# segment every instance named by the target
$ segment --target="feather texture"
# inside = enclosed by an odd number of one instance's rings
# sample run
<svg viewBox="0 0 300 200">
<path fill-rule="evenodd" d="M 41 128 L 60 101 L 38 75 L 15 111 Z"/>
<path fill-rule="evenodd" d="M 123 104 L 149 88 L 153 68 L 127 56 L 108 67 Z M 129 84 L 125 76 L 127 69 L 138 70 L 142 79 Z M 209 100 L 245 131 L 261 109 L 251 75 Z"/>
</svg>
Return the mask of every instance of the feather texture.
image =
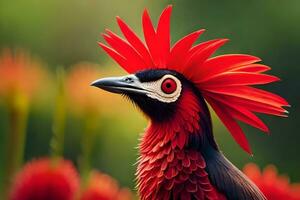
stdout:
<svg viewBox="0 0 300 200">
<path fill-rule="evenodd" d="M 223 153 L 218 152 L 211 148 L 206 150 L 206 154 L 205 157 L 207 165 L 206 168 L 207 171 L 213 184 L 218 188 L 220 192 L 226 194 L 227 199 L 238 200 L 243 200 L 241 199 L 250 200 L 266 200 L 266 198 L 259 190 L 251 180 L 247 178 L 244 174 L 228 161 L 222 154 Z"/>
<path fill-rule="evenodd" d="M 143 136 L 140 146 L 140 152 L 141 156 L 138 162 L 137 174 L 137 186 L 142 200 L 175 199 L 220 200 L 226 200 L 226 198 L 212 185 L 206 170 L 206 162 L 199 150 L 192 148 L 186 148 L 190 136 L 197 134 L 197 137 L 202 137 L 202 132 L 199 123 L 200 117 L 199 113 L 203 112 L 200 104 L 198 104 L 198 97 L 194 95 L 192 90 L 185 91 L 184 98 L 181 100 L 177 110 L 176 117 L 172 122 L 160 123 L 151 123 Z"/>
<path fill-rule="evenodd" d="M 269 128 L 254 114 L 261 113 L 285 117 L 287 111 L 283 108 L 289 105 L 288 102 L 278 95 L 255 88 L 252 86 L 271 83 L 280 80 L 275 76 L 269 75 L 263 73 L 270 70 L 270 67 L 258 63 L 261 59 L 252 55 L 236 54 L 229 54 L 212 57 L 215 52 L 229 40 L 225 39 L 217 39 L 204 42 L 193 46 L 194 43 L 205 30 L 199 30 L 184 37 L 177 42 L 171 48 L 170 41 L 170 19 L 172 7 L 168 6 L 162 13 L 159 19 L 157 29 L 155 29 L 153 25 L 147 10 L 144 11 L 142 18 L 143 33 L 145 40 L 145 45 L 124 21 L 117 17 L 118 24 L 126 40 L 122 39 L 112 32 L 108 30 L 103 36 L 109 46 L 99 43 L 106 53 L 111 57 L 123 68 L 129 73 L 134 73 L 141 70 L 150 69 L 169 69 L 174 70 L 182 74 L 188 79 L 193 82 L 215 111 L 239 145 L 246 151 L 250 153 L 251 149 L 243 132 L 237 121 L 241 121 L 263 131 L 267 132 Z"/>
</svg>

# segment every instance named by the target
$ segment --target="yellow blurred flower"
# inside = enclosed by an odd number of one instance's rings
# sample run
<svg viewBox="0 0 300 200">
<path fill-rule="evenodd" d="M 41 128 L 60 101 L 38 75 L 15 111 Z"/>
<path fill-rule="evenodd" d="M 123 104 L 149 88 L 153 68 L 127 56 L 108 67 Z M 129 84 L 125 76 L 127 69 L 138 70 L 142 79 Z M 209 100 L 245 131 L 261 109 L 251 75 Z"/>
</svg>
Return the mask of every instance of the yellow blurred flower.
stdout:
<svg viewBox="0 0 300 200">
<path fill-rule="evenodd" d="M 100 90 L 90 86 L 91 82 L 99 78 L 104 77 L 108 74 L 114 73 L 98 65 L 89 63 L 80 63 L 73 66 L 70 72 L 68 73 L 66 81 L 66 91 L 68 95 L 69 103 L 71 109 L 75 111 L 80 113 L 85 112 L 101 112 L 108 113 L 114 110 L 114 107 L 122 102 L 120 98 L 116 95 L 111 94 L 107 92 Z"/>
<path fill-rule="evenodd" d="M 1 52 L 0 59 L 0 95 L 4 96 L 8 96 L 16 94 L 21 94 L 30 97 L 41 87 L 44 76 L 44 70 L 40 67 L 42 66 L 39 60 L 30 56 L 26 51 L 20 50 L 13 52 L 8 49 L 6 49 Z"/>
<path fill-rule="evenodd" d="M 5 185 L 7 187 L 9 186 L 11 177 L 20 167 L 23 161 L 24 153 L 24 149 L 26 141 L 26 130 L 30 101 L 34 94 L 36 94 L 40 88 L 45 88 L 45 74 L 40 61 L 32 56 L 27 52 L 23 50 L 19 50 L 13 51 L 9 49 L 5 49 L 0 52 L 0 95 L 5 102 L 5 106 L 7 107 L 9 115 L 9 131 L 6 143 L 6 157 L 4 177 Z"/>
</svg>

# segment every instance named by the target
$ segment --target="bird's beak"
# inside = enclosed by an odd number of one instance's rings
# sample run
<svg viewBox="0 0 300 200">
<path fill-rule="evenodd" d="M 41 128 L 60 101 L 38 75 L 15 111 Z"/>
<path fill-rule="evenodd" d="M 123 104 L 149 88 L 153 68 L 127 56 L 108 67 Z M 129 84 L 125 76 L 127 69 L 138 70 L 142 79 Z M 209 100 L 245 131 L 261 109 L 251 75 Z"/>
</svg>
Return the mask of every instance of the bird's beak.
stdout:
<svg viewBox="0 0 300 200">
<path fill-rule="evenodd" d="M 148 92 L 142 86 L 142 85 L 138 78 L 134 75 L 126 75 L 128 76 L 116 77 L 111 77 L 99 79 L 91 83 L 91 86 L 94 86 L 113 93 L 130 94 L 130 93 L 141 94 L 145 94 Z"/>
</svg>

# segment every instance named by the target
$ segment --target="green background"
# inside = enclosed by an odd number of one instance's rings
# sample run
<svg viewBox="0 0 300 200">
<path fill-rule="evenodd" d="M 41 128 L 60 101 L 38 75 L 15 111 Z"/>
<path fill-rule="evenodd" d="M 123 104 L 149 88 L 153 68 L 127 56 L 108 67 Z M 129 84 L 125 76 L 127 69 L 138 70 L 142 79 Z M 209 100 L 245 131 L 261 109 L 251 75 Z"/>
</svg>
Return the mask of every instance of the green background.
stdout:
<svg viewBox="0 0 300 200">
<path fill-rule="evenodd" d="M 229 38 L 230 42 L 217 53 L 243 53 L 255 55 L 263 59 L 263 63 L 272 67 L 272 74 L 278 75 L 283 81 L 263 87 L 285 97 L 291 105 L 289 119 L 262 116 L 265 122 L 269 125 L 271 132 L 270 137 L 253 128 L 242 125 L 251 143 L 254 154 L 253 158 L 241 150 L 218 119 L 214 116 L 214 130 L 216 138 L 226 156 L 235 164 L 240 167 L 249 162 L 254 162 L 263 167 L 271 163 L 276 165 L 281 173 L 288 174 L 293 181 L 300 181 L 300 162 L 299 149 L 300 85 L 299 77 L 300 71 L 300 0 L 294 0 L 281 1 L 275 0 L 253 0 L 249 1 L 233 0 L 228 1 L 206 0 L 151 1 L 129 0 L 25 0 L 0 0 L 0 48 L 22 48 L 41 58 L 47 65 L 50 71 L 55 72 L 56 66 L 63 66 L 67 68 L 81 61 L 89 61 L 114 68 L 118 68 L 97 45 L 96 41 L 102 41 L 100 34 L 105 28 L 109 28 L 119 33 L 115 20 L 115 16 L 120 15 L 141 36 L 141 14 L 144 8 L 148 8 L 155 23 L 162 9 L 169 4 L 173 5 L 171 32 L 173 42 L 185 35 L 202 27 L 208 30 L 201 37 L 199 41 L 216 38 Z M 118 109 L 118 106 L 127 106 L 128 111 L 107 115 L 101 112 L 97 137 L 93 151 L 93 167 L 110 174 L 120 181 L 122 185 L 134 188 L 134 175 L 137 152 L 136 148 L 139 135 L 147 124 L 142 115 L 131 104 L 117 105 L 110 109 Z M 55 95 L 50 95 L 46 102 L 34 104 L 30 111 L 25 160 L 49 155 L 49 145 L 52 129 L 52 119 Z M 83 129 L 81 120 L 69 113 L 67 120 L 66 137 L 64 154 L 66 158 L 71 159 L 77 163 L 77 159 L 80 152 L 80 136 Z M 0 174 L 4 163 L 5 143 L 8 115 L 6 105 L 2 102 L 0 106 Z"/>
</svg>

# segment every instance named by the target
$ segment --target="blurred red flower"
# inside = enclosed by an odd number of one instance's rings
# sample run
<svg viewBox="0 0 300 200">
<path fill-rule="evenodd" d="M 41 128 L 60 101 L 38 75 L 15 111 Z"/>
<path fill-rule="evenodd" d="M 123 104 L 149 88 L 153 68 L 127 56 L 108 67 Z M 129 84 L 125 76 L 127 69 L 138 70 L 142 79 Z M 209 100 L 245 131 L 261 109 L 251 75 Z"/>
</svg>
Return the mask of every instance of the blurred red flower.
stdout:
<svg viewBox="0 0 300 200">
<path fill-rule="evenodd" d="M 129 189 L 120 189 L 116 180 L 105 174 L 103 174 L 99 172 L 93 171 L 90 175 L 87 185 L 87 186 L 83 191 L 81 195 L 80 200 L 129 200 L 133 199 L 133 196 Z"/>
<path fill-rule="evenodd" d="M 19 50 L 14 53 L 10 49 L 6 49 L 1 52 L 0 59 L 0 95 L 9 95 L 12 93 L 21 93 L 29 97 L 38 89 L 41 84 L 41 80 L 45 79 L 43 68 L 42 70 L 40 61 L 32 57 L 25 51 Z"/>
<path fill-rule="evenodd" d="M 258 166 L 252 163 L 250 163 L 245 166 L 243 170 L 246 175 L 256 184 L 265 195 L 266 196 L 268 200 L 300 200 L 300 184 L 292 184 L 289 182 L 289 178 L 286 176 L 279 175 L 275 166 L 271 165 L 268 166 L 261 172 Z"/>
<path fill-rule="evenodd" d="M 43 158 L 29 162 L 23 168 L 16 176 L 13 183 L 11 190 L 10 196 L 10 200 L 72 200 L 79 188 L 79 177 L 76 170 L 73 165 L 70 161 L 62 160 L 51 160 L 47 158 Z"/>
</svg>

